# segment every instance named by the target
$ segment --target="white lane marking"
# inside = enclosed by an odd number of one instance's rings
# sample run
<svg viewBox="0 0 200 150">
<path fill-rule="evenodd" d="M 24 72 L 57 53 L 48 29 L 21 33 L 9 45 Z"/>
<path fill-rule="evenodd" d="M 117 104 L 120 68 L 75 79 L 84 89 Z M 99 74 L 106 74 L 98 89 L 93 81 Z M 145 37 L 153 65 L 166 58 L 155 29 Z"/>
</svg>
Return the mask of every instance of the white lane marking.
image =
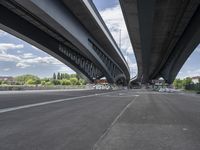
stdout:
<svg viewBox="0 0 200 150">
<path fill-rule="evenodd" d="M 114 120 L 104 133 L 101 137 L 100 135 L 100 137 L 97 142 L 96 142 L 92 148 L 92 150 L 96 150 L 98 147 L 98 146 L 105 136 L 110 132 L 111 128 L 115 125 L 118 120 L 122 115 L 133 103 L 136 99 L 136 98 L 140 96 L 138 95 L 136 95 L 134 99 L 124 107 L 124 108 Z"/>
<path fill-rule="evenodd" d="M 39 93 L 48 92 L 46 93 L 55 92 L 60 92 L 71 91 L 69 92 L 74 91 L 92 91 L 89 89 L 50 89 L 48 90 L 28 90 L 14 91 L 0 91 L 0 95 L 3 94 L 3 95 L 6 94 L 26 94 Z"/>
<path fill-rule="evenodd" d="M 55 100 L 51 101 L 43 102 L 32 104 L 25 105 L 13 107 L 10 108 L 0 109 L 0 114 L 13 111 L 22 109 L 34 107 L 39 106 L 50 104 L 57 103 L 65 101 L 68 101 L 72 100 L 85 98 L 90 97 L 102 95 L 108 94 L 109 93 L 113 93 L 117 91 L 112 91 L 114 92 L 109 92 L 97 94 L 93 94 L 84 96 L 75 97 L 63 99 Z"/>
<path fill-rule="evenodd" d="M 140 95 L 106 95 L 104 96 L 107 97 L 117 97 L 115 98 L 120 97 L 135 97 L 136 96 L 136 97 Z"/>
</svg>

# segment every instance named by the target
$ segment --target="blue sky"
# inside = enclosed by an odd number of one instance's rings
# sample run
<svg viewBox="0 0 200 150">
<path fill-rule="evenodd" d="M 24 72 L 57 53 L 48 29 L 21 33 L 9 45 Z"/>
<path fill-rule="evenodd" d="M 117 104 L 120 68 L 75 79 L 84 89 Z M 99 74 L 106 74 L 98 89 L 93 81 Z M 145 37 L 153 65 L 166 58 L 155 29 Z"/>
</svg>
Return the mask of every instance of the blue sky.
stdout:
<svg viewBox="0 0 200 150">
<path fill-rule="evenodd" d="M 23 74 L 34 74 L 43 77 L 51 77 L 54 72 L 61 72 L 74 73 L 74 71 L 46 53 L 19 39 L 1 30 L 0 31 L 0 76 L 15 76 Z M 123 16 L 121 12 L 121 9 L 117 0 L 93 0 L 96 6 L 114 38 L 119 45 L 119 41 L 120 37 L 121 39 L 121 50 L 129 64 L 132 76 L 136 75 L 137 71 L 137 66 L 132 48 L 124 21 Z M 200 44 L 188 59 L 182 68 L 178 75 L 179 78 L 183 78 L 189 76 L 195 76 L 200 75 Z M 121 37 L 120 36 L 121 31 Z"/>
<path fill-rule="evenodd" d="M 9 34 L 2 31 L 0 31 L 0 76 L 15 76 L 25 74 L 34 74 L 43 77 L 51 77 L 54 72 L 62 72 L 75 73 L 71 69 L 46 53 L 27 43 Z"/>
<path fill-rule="evenodd" d="M 111 8 L 117 6 L 119 4 L 118 0 L 93 0 L 94 5 L 95 4 L 99 11 L 101 11 L 107 8 Z"/>
</svg>

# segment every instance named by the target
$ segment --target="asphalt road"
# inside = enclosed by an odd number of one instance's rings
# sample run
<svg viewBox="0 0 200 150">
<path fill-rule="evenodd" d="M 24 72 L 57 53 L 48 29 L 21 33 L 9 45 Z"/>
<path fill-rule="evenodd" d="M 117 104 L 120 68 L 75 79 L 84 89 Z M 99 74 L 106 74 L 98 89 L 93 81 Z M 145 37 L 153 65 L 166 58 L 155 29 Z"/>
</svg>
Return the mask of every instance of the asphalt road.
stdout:
<svg viewBox="0 0 200 150">
<path fill-rule="evenodd" d="M 179 94 L 156 93 L 154 92 L 137 92 L 140 96 L 135 99 L 131 106 L 126 109 L 126 110 L 108 132 L 95 145 L 94 149 L 103 150 L 200 150 L 200 96 L 195 95 Z"/>
<path fill-rule="evenodd" d="M 90 95 L 98 93 L 110 92 L 106 90 L 66 90 L 40 90 L 34 91 L 34 90 L 32 91 L 0 91 L 0 109 L 7 108 L 24 105 L 38 103 L 47 101 L 51 101 L 59 99 L 64 99 L 73 97 L 77 97 L 81 96 Z"/>
<path fill-rule="evenodd" d="M 110 125 L 127 104 L 131 102 L 133 98 L 129 97 L 123 99 L 115 97 L 110 97 L 106 95 L 97 95 L 85 97 L 54 103 L 31 107 L 0 113 L 0 150 L 88 150 L 92 148 L 95 143 Z M 62 92 L 27 92 L 19 94 L 18 92 L 14 94 L 0 94 L 0 106 L 4 105 L 5 109 L 9 111 L 8 105 L 3 104 L 7 101 L 11 101 L 9 107 L 15 107 L 20 105 L 18 104 L 26 105 L 34 103 L 32 102 L 40 103 L 44 100 L 46 103 L 48 97 L 50 102 L 51 101 L 65 98 L 82 96 L 105 92 L 106 91 L 83 91 L 69 92 L 66 91 Z M 117 91 L 114 95 L 118 95 Z"/>
<path fill-rule="evenodd" d="M 200 150 L 200 97 L 198 96 L 183 94 L 169 94 L 138 90 L 130 91 L 117 91 L 113 92 L 105 91 L 78 91 L 24 92 L 0 93 L 0 150 L 88 150 L 92 149 L 105 150 L 194 150 Z"/>
</svg>

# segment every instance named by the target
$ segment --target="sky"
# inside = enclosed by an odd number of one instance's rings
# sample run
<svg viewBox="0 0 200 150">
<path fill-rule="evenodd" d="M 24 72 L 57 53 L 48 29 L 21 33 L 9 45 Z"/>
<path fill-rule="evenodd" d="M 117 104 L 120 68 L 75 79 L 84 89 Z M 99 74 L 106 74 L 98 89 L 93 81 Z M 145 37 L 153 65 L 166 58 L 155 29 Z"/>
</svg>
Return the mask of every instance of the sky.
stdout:
<svg viewBox="0 0 200 150">
<path fill-rule="evenodd" d="M 31 45 L 1 30 L 0 31 L 0 76 L 16 76 L 26 74 L 33 74 L 42 77 L 52 77 L 53 73 L 56 72 L 60 72 L 75 73 L 71 69 L 56 59 L 46 53 Z"/>
<path fill-rule="evenodd" d="M 0 76 L 15 76 L 25 74 L 32 74 L 37 75 L 41 77 L 51 77 L 54 72 L 62 72 L 71 74 L 75 72 L 68 67 L 46 53 L 27 43 L 1 30 L 0 31 Z M 94 3 L 103 19 L 118 45 L 121 40 L 121 46 L 119 46 L 121 50 L 125 57 L 125 58 L 129 65 L 132 78 L 137 74 L 137 66 L 135 58 L 126 27 L 121 10 L 118 0 L 93 0 Z M 190 76 L 190 77 L 200 75 L 200 44 L 188 59 L 180 71 L 177 77 L 182 78 Z"/>
</svg>

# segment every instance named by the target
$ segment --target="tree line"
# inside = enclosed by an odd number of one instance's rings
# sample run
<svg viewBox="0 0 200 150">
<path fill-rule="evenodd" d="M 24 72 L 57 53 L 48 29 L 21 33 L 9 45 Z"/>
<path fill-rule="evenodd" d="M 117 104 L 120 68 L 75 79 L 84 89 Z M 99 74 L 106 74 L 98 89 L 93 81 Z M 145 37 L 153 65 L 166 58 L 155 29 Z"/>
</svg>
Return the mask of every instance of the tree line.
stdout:
<svg viewBox="0 0 200 150">
<path fill-rule="evenodd" d="M 187 86 L 191 84 L 195 84 L 192 82 L 192 78 L 188 77 L 184 79 L 175 79 L 173 83 L 174 87 L 178 89 L 186 89 Z M 200 81 L 199 82 L 200 84 Z"/>
<path fill-rule="evenodd" d="M 21 75 L 14 78 L 13 81 L 0 81 L 0 84 L 15 85 L 85 85 L 86 83 L 86 82 L 80 75 L 76 74 L 72 74 L 62 73 L 58 72 L 57 75 L 55 72 L 52 77 L 53 78 L 39 78 L 38 76 L 29 74 Z"/>
</svg>

